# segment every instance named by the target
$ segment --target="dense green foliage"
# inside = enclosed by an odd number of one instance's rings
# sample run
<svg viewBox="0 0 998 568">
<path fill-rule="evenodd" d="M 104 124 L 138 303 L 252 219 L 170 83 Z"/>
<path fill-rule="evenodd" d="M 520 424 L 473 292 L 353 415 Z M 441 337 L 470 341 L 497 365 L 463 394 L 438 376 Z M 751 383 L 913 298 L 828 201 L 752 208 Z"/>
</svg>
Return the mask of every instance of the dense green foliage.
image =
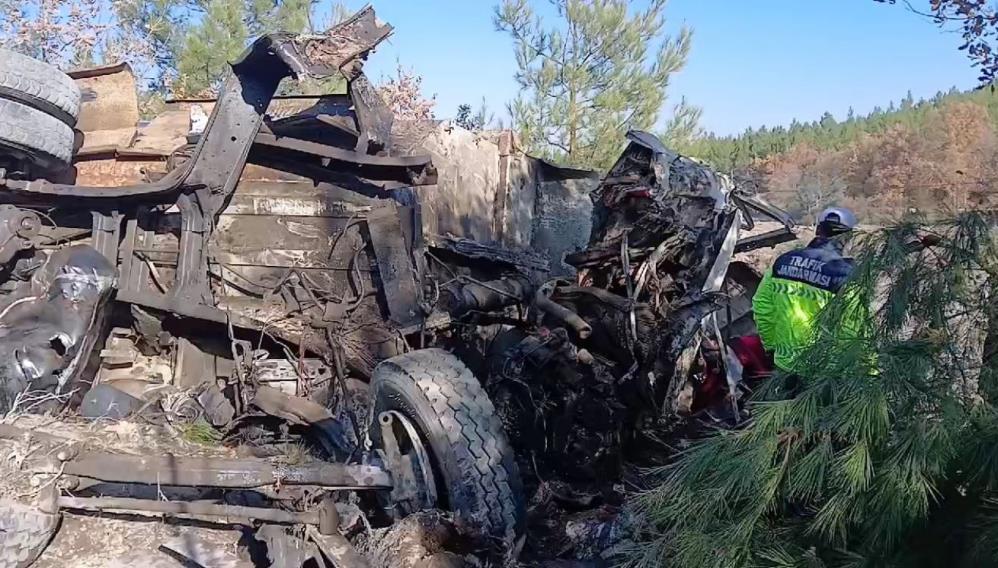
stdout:
<svg viewBox="0 0 998 568">
<path fill-rule="evenodd" d="M 994 371 L 998 322 L 998 258 L 989 218 L 970 213 L 932 227 L 941 242 L 926 250 L 911 244 L 926 233 L 910 223 L 875 232 L 858 242 L 858 263 L 853 280 L 821 315 L 818 335 L 806 355 L 807 367 L 796 380 L 777 375 L 750 402 L 754 422 L 744 430 L 720 433 L 697 442 L 670 465 L 653 473 L 660 486 L 637 497 L 633 505 L 645 525 L 644 541 L 629 552 L 632 565 L 734 568 L 745 566 L 898 566 L 994 566 L 998 545 L 998 403 Z M 844 344 L 834 332 L 854 301 L 870 307 L 870 327 L 861 339 Z"/>
<path fill-rule="evenodd" d="M 130 12 L 122 12 L 123 25 L 162 31 L 159 37 L 151 33 L 155 45 L 163 45 L 158 61 L 159 72 L 174 94 L 195 95 L 217 88 L 227 72 L 229 62 L 237 58 L 245 49 L 249 39 L 269 32 L 314 33 L 338 21 L 343 15 L 343 8 L 336 4 L 328 15 L 320 16 L 316 13 L 318 3 L 311 0 L 196 0 L 130 0 L 132 8 Z M 168 26 L 150 26 L 150 22 L 170 22 Z"/>
<path fill-rule="evenodd" d="M 684 67 L 691 45 L 691 31 L 684 26 L 676 37 L 667 36 L 664 31 L 666 0 L 652 0 L 639 7 L 628 0 L 556 0 L 552 2 L 557 17 L 546 21 L 537 14 L 528 0 L 505 0 L 496 10 L 495 23 L 499 30 L 507 32 L 513 40 L 518 68 L 515 77 L 523 92 L 509 105 L 513 123 L 525 148 L 535 155 L 567 165 L 597 169 L 607 169 L 619 154 L 627 129 L 649 130 L 655 125 L 666 98 L 670 76 Z M 665 133 L 670 142 L 686 139 L 696 132 L 700 112 L 682 102 L 676 105 Z"/>
</svg>

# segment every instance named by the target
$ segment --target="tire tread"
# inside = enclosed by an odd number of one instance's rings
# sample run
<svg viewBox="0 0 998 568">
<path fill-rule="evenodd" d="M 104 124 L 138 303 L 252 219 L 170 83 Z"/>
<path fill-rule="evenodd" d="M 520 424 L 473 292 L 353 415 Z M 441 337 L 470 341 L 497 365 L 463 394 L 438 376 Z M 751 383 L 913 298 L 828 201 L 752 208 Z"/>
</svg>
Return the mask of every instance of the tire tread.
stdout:
<svg viewBox="0 0 998 568">
<path fill-rule="evenodd" d="M 24 149 L 44 161 L 67 165 L 71 162 L 73 153 L 74 134 L 70 127 L 56 118 L 36 109 L 11 100 L 0 99 L 0 144 L 6 144 L 19 149 Z"/>
<path fill-rule="evenodd" d="M 0 568 L 24 568 L 31 565 L 42 552 L 58 528 L 60 519 L 59 515 L 46 514 L 34 507 L 6 500 L 0 500 Z"/>
<path fill-rule="evenodd" d="M 379 377 L 389 373 L 406 375 L 417 387 L 435 413 L 458 462 L 458 466 L 473 489 L 473 502 L 451 506 L 477 521 L 485 533 L 512 543 L 521 531 L 524 521 L 522 489 L 512 449 L 505 434 L 502 424 L 488 395 L 468 368 L 455 357 L 446 351 L 434 348 L 415 351 L 395 357 L 382 363 L 373 375 L 376 394 Z"/>
<path fill-rule="evenodd" d="M 16 52 L 0 48 L 0 90 L 7 91 L 20 102 L 52 115 L 71 126 L 75 125 L 79 112 L 81 101 L 81 92 L 74 80 L 53 66 Z"/>
</svg>

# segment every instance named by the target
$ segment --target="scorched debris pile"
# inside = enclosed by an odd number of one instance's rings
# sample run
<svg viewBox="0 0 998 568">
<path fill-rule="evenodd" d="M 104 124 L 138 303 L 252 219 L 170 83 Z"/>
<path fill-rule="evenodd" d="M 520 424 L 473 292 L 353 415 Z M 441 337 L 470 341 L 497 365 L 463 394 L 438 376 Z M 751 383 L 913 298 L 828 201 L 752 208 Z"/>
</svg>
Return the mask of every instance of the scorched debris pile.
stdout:
<svg viewBox="0 0 998 568">
<path fill-rule="evenodd" d="M 570 479 L 618 479 L 629 448 L 640 439 L 642 428 L 679 410 L 679 393 L 688 380 L 703 321 L 722 304 L 727 266 L 736 247 L 744 250 L 758 244 L 750 241 L 737 242 L 740 227 L 749 207 L 779 215 L 701 164 L 665 149 L 657 139 L 645 133 L 631 132 L 626 150 L 592 196 L 595 206 L 590 246 L 565 258 L 579 271 L 574 281 L 560 279 L 544 282 L 527 301 L 531 316 L 505 330 L 493 341 L 488 389 L 507 421 L 507 428 L 521 456 L 541 459 L 560 476 Z M 766 244 L 787 238 L 786 229 L 769 236 Z"/>
<path fill-rule="evenodd" d="M 73 173 L 0 132 L 0 262 L 4 281 L 0 301 L 0 404 L 6 412 L 64 410 L 95 419 L 131 417 L 189 440 L 210 441 L 219 455 L 181 456 L 188 444 L 169 450 L 120 450 L 15 428 L 0 428 L 10 457 L 44 448 L 45 459 L 3 460 L 20 474 L 38 476 L 32 489 L 8 487 L 2 497 L 37 494 L 36 509 L 0 504 L 0 566 L 26 564 L 41 553 L 61 514 L 93 511 L 154 514 L 245 525 L 274 565 L 297 566 L 306 561 L 352 566 L 363 562 L 345 536 L 355 536 L 360 516 L 381 527 L 424 509 L 448 510 L 465 550 L 509 561 L 521 550 L 528 519 L 524 487 L 541 493 L 539 479 L 615 483 L 647 425 L 673 416 L 694 369 L 700 337 L 720 338 L 722 325 L 712 316 L 730 290 L 726 272 L 733 252 L 792 238 L 787 220 L 695 161 L 673 154 L 647 133 L 633 132 L 622 156 L 592 196 L 595 208 L 589 245 L 564 260 L 578 272 L 574 278 L 550 278 L 550 259 L 528 251 L 447 235 L 424 234 L 423 206 L 438 177 L 430 158 L 418 152 L 427 125 L 397 124 L 362 72 L 366 55 L 392 32 L 368 7 L 321 36 L 268 35 L 255 41 L 233 66 L 206 123 L 192 110 L 190 143 L 171 153 L 168 171 L 132 185 L 101 187 L 57 183 Z M 347 77 L 348 94 L 322 96 L 310 107 L 278 118 L 267 113 L 280 82 L 290 76 L 325 77 L 333 72 Z M 739 240 L 739 229 L 751 223 L 750 209 L 776 218 L 787 225 L 770 234 Z M 49 107 L 26 95 L 11 102 L 44 113 Z M 69 132 L 75 111 L 49 116 Z M 0 122 L 18 120 L 0 107 Z M 509 150 L 495 153 L 508 166 Z"/>
</svg>

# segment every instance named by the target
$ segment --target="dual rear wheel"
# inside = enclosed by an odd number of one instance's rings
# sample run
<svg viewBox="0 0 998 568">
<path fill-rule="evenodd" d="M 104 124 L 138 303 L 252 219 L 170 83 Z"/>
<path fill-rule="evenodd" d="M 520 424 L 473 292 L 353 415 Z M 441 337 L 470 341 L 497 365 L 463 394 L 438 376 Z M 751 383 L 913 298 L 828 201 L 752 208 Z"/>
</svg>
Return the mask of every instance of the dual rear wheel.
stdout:
<svg viewBox="0 0 998 568">
<path fill-rule="evenodd" d="M 81 103 L 81 92 L 74 80 L 53 66 L 13 51 L 0 48 L 0 150 L 3 154 L 10 155 L 39 168 L 56 171 L 69 167 L 74 152 L 75 136 L 74 130 Z"/>
</svg>

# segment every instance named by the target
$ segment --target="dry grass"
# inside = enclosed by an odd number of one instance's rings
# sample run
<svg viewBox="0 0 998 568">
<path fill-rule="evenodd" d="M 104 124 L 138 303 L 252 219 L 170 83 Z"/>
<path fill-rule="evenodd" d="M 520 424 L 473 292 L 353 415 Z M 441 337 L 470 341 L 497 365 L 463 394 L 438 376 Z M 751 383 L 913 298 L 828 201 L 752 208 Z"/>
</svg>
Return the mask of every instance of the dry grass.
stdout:
<svg viewBox="0 0 998 568">
<path fill-rule="evenodd" d="M 180 436 L 185 441 L 194 444 L 206 446 L 216 446 L 222 441 L 222 435 L 219 431 L 202 419 L 200 419 L 190 424 L 186 425 L 180 427 Z"/>
<path fill-rule="evenodd" d="M 57 394 L 45 391 L 32 391 L 26 390 L 17 394 L 11 402 L 10 408 L 0 419 L 0 423 L 9 424 L 18 418 L 36 412 L 46 407 L 62 408 L 69 399 L 75 395 L 76 390 L 61 394 Z"/>
</svg>

